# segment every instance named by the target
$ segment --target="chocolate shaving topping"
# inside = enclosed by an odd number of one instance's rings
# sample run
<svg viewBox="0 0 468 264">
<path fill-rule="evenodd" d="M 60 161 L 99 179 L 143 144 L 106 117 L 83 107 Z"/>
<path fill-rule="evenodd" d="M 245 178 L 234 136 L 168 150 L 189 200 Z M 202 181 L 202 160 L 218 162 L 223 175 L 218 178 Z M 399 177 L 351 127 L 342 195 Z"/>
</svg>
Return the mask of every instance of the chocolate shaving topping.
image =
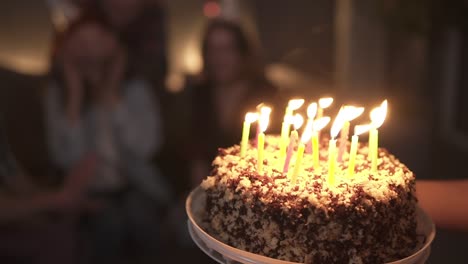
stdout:
<svg viewBox="0 0 468 264">
<path fill-rule="evenodd" d="M 266 154 L 264 164 L 266 169 L 259 174 L 256 170 L 256 152 L 251 145 L 246 157 L 239 157 L 239 146 L 224 149 L 220 148 L 210 177 L 215 177 L 211 184 L 203 185 L 206 191 L 206 212 L 203 221 L 208 232 L 225 243 L 243 250 L 283 260 L 310 263 L 384 263 L 394 261 L 412 254 L 417 246 L 415 180 L 413 173 L 386 150 L 379 149 L 379 169 L 377 173 L 370 172 L 370 162 L 367 158 L 367 146 L 360 143 L 354 178 L 346 178 L 347 164 L 345 154 L 343 163 L 339 165 L 336 186 L 331 188 L 327 181 L 328 169 L 326 165 L 328 154 L 324 151 L 320 153 L 321 166 L 319 170 L 315 170 L 312 165 L 306 163 L 296 185 L 292 187 L 287 174 L 283 174 L 277 153 L 279 140 L 275 137 L 267 137 L 265 147 Z M 324 135 L 321 140 L 321 149 L 326 151 L 328 143 Z"/>
</svg>

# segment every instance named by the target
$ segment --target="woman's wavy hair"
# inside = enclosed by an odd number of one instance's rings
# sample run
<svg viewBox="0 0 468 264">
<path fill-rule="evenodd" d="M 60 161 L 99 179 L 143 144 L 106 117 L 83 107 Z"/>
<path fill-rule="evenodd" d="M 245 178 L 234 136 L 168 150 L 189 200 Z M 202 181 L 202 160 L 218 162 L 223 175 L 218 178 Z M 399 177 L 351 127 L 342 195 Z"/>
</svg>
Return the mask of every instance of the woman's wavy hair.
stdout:
<svg viewBox="0 0 468 264">
<path fill-rule="evenodd" d="M 260 81 L 264 81 L 263 65 L 261 65 L 257 49 L 251 40 L 240 25 L 236 22 L 220 18 L 217 18 L 210 21 L 206 27 L 202 39 L 202 51 L 203 67 L 201 75 L 201 81 L 206 83 L 210 82 L 208 70 L 206 64 L 208 51 L 208 41 L 212 33 L 220 29 L 229 32 L 233 37 L 235 43 L 234 43 L 239 53 L 244 58 L 244 65 L 241 66 L 243 76 L 241 77 L 253 82 Z"/>
</svg>

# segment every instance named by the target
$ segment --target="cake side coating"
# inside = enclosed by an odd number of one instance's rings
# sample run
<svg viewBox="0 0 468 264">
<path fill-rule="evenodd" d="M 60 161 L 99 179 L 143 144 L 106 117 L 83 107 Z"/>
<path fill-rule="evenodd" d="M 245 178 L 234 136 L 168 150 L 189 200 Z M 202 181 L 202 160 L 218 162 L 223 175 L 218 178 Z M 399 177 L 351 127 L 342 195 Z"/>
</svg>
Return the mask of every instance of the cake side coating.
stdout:
<svg viewBox="0 0 468 264">
<path fill-rule="evenodd" d="M 295 262 L 318 263 L 382 263 L 400 259 L 409 255 L 414 251 L 416 244 L 416 218 L 415 179 L 413 173 L 393 156 L 383 149 L 379 149 L 378 173 L 370 173 L 370 162 L 367 158 L 367 145 L 360 144 L 356 162 L 356 173 L 352 178 L 347 175 L 348 154 L 346 152 L 336 172 L 336 185 L 330 186 L 327 180 L 327 140 L 321 141 L 320 169 L 314 171 L 311 155 L 305 154 L 297 184 L 292 185 L 289 178 L 281 172 L 283 164 L 279 159 L 279 138 L 274 136 L 270 136 L 266 139 L 264 169 L 261 173 L 256 172 L 257 150 L 250 146 L 244 159 L 239 156 L 239 145 L 219 150 L 219 154 L 213 162 L 213 172 L 201 184 L 207 195 L 205 226 L 210 233 L 224 242 L 240 249 L 274 258 Z M 295 155 L 291 161 L 290 172 L 294 169 Z"/>
</svg>

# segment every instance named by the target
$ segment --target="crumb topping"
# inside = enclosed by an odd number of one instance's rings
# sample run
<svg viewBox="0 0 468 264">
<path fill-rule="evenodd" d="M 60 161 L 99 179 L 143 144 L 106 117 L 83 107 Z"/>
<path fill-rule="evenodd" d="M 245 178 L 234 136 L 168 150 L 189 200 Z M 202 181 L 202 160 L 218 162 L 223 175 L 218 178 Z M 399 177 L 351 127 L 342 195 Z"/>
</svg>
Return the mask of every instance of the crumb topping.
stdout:
<svg viewBox="0 0 468 264">
<path fill-rule="evenodd" d="M 410 255 L 416 244 L 416 227 L 415 212 L 416 204 L 414 175 L 407 167 L 385 149 L 379 149 L 378 170 L 375 174 L 371 172 L 367 145 L 361 143 L 358 148 L 354 177 L 347 174 L 349 153 L 343 154 L 343 162 L 339 162 L 336 171 L 336 184 L 330 185 L 328 179 L 328 140 L 322 137 L 319 169 L 315 170 L 311 154 L 305 153 L 296 184 L 291 183 L 289 175 L 282 173 L 284 163 L 279 156 L 279 136 L 267 136 L 265 143 L 264 171 L 257 172 L 257 150 L 250 143 L 245 157 L 239 157 L 240 149 L 237 145 L 224 149 L 219 149 L 219 153 L 213 162 L 213 172 L 200 184 L 207 194 L 207 203 L 206 228 L 219 239 L 240 249 L 283 260 L 312 263 L 381 263 L 401 258 Z M 289 171 L 294 171 L 296 156 L 292 155 Z"/>
</svg>

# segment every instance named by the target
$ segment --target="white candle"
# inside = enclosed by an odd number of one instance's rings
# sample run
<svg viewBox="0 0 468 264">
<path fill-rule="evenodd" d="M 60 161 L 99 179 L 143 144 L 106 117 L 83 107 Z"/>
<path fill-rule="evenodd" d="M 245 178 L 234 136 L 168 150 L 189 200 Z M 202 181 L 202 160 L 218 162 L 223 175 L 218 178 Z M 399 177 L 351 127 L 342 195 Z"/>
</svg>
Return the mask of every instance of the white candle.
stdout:
<svg viewBox="0 0 468 264">
<path fill-rule="evenodd" d="M 293 99 L 288 102 L 285 113 L 282 125 L 280 143 L 280 160 L 284 160 L 284 159 L 286 155 L 286 149 L 288 145 L 288 140 L 290 132 L 291 119 L 293 115 L 293 112 L 301 107 L 304 103 L 304 99 Z"/>
<path fill-rule="evenodd" d="M 293 123 L 294 127 L 294 131 L 291 134 L 290 140 L 283 168 L 283 173 L 287 173 L 288 172 L 290 160 L 293 152 L 293 150 L 296 144 L 296 140 L 298 139 L 298 134 L 297 130 L 301 127 L 304 121 L 303 117 L 299 114 L 295 114 Z"/>
</svg>

